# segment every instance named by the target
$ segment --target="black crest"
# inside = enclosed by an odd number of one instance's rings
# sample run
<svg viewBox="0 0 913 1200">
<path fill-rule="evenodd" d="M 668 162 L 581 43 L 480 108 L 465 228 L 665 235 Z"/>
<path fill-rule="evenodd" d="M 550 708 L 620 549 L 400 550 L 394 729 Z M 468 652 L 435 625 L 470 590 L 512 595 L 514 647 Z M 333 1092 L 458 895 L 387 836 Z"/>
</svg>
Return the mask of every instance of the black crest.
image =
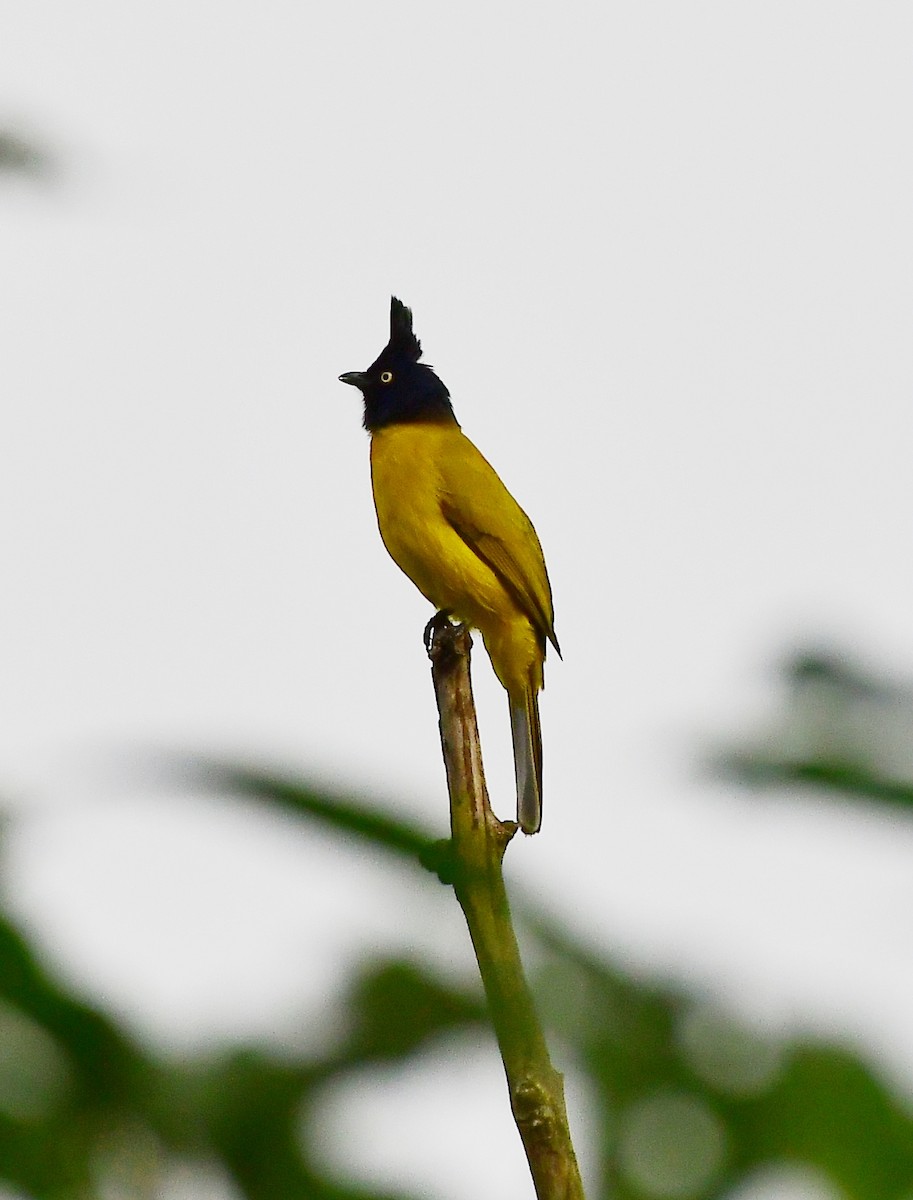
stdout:
<svg viewBox="0 0 913 1200">
<path fill-rule="evenodd" d="M 411 310 L 393 295 L 391 299 L 390 320 L 390 337 L 389 348 L 409 359 L 416 362 L 421 356 L 421 345 L 413 331 Z"/>
<path fill-rule="evenodd" d="M 364 424 L 369 431 L 374 432 L 388 426 L 417 422 L 456 423 L 448 390 L 430 365 L 418 361 L 422 352 L 420 343 L 413 331 L 411 310 L 395 296 L 390 299 L 390 341 L 366 371 L 349 372 L 339 377 L 341 381 L 359 388 L 364 398 Z"/>
</svg>

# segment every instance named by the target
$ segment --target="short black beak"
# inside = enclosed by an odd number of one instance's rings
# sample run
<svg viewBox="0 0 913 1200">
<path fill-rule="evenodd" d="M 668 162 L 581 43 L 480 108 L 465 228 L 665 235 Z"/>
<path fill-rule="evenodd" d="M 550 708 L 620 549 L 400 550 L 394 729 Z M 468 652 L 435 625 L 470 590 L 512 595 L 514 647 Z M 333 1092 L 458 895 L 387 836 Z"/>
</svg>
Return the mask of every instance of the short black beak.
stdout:
<svg viewBox="0 0 913 1200">
<path fill-rule="evenodd" d="M 365 372 L 355 372 L 345 373 L 339 376 L 339 381 L 359 388 L 364 390 L 368 382 L 368 378 Z"/>
</svg>

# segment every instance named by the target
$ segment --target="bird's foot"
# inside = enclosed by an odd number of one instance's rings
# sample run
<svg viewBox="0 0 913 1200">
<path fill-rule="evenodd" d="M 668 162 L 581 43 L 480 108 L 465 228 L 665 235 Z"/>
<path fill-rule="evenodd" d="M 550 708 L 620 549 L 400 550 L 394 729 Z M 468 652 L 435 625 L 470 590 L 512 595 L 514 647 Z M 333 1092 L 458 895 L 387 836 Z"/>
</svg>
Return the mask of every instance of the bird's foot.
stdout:
<svg viewBox="0 0 913 1200">
<path fill-rule="evenodd" d="M 444 628 L 451 626 L 450 613 L 446 610 L 440 610 L 429 620 L 425 627 L 423 636 L 426 652 L 430 655 L 435 634 Z"/>
</svg>

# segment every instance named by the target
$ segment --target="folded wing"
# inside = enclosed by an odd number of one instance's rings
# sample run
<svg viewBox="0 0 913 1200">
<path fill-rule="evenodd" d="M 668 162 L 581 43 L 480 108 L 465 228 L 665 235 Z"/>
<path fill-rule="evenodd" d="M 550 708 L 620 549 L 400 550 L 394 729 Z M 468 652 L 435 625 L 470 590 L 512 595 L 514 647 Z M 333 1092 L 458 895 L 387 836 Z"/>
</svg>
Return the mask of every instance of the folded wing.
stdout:
<svg viewBox="0 0 913 1200">
<path fill-rule="evenodd" d="M 495 471 L 470 441 L 461 436 L 459 453 L 450 452 L 442 466 L 442 489 L 441 504 L 443 515 L 465 543 L 491 568 L 543 638 L 551 641 L 560 656 L 560 649 L 555 635 L 551 591 L 541 545 L 532 523 L 507 490 Z"/>
</svg>

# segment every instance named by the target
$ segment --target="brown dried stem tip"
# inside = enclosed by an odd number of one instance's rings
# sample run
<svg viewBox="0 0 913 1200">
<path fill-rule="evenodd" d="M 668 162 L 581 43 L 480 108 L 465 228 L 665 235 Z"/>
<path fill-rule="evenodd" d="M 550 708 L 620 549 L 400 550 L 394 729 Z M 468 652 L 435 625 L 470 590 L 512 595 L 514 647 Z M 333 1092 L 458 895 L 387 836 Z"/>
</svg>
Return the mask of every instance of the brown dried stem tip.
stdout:
<svg viewBox="0 0 913 1200">
<path fill-rule="evenodd" d="M 451 868 L 454 889 L 467 921 L 507 1078 L 512 1110 L 527 1156 L 538 1200 L 583 1200 L 584 1194 L 568 1127 L 562 1077 L 552 1066 L 541 1025 L 523 972 L 502 874 L 502 858 L 517 827 L 514 822 L 500 822 L 491 810 L 485 780 L 469 670 L 471 639 L 467 629 L 438 614 L 425 631 L 439 713 L 441 740 L 449 790 L 451 818 Z"/>
</svg>

